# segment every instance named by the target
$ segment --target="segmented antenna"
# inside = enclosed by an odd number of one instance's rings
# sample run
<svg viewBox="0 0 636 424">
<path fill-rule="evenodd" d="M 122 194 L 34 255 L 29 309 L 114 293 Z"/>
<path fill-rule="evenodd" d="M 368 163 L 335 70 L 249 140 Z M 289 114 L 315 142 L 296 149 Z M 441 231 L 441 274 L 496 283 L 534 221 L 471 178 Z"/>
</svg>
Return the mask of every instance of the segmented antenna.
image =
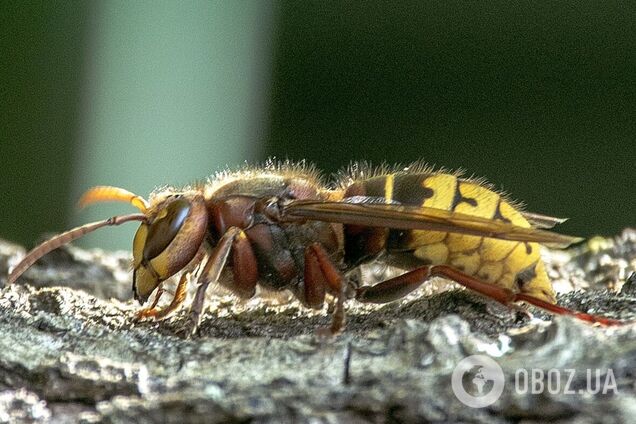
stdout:
<svg viewBox="0 0 636 424">
<path fill-rule="evenodd" d="M 142 197 L 122 188 L 110 186 L 96 186 L 86 191 L 81 197 L 78 203 L 78 207 L 82 208 L 94 203 L 108 201 L 117 201 L 129 203 L 141 211 L 145 213 L 149 205 L 147 201 Z"/>
<path fill-rule="evenodd" d="M 40 244 L 30 251 L 12 270 L 8 277 L 7 285 L 11 285 L 32 265 L 39 259 L 48 253 L 83 236 L 100 228 L 107 226 L 116 226 L 131 221 L 142 221 L 146 220 L 146 216 L 142 213 L 114 216 L 105 220 L 89 223 L 72 229 L 62 233 Z"/>
</svg>

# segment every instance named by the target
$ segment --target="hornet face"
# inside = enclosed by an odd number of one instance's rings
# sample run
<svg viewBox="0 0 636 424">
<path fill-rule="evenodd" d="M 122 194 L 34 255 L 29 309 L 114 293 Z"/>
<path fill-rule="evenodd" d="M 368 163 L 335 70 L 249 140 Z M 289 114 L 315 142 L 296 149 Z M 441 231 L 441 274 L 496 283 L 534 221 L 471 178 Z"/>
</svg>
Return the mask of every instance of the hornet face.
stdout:
<svg viewBox="0 0 636 424">
<path fill-rule="evenodd" d="M 147 221 L 141 224 L 135 235 L 133 243 L 133 291 L 135 299 L 143 304 L 160 283 L 167 279 L 185 267 L 195 256 L 204 241 L 208 220 L 208 215 L 202 195 L 182 193 L 170 195 L 154 203 L 146 211 Z"/>
</svg>

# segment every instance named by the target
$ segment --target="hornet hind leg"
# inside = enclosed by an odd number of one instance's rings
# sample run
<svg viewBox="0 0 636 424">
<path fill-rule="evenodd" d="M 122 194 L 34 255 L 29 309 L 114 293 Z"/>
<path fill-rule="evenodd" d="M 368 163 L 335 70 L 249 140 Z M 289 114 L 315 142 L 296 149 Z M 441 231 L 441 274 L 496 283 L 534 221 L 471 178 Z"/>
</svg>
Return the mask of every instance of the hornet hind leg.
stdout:
<svg viewBox="0 0 636 424">
<path fill-rule="evenodd" d="M 524 293 L 516 293 L 509 289 L 496 286 L 463 273 L 447 265 L 437 265 L 435 266 L 423 266 L 394 278 L 379 283 L 373 286 L 362 287 L 357 289 L 355 299 L 361 302 L 374 303 L 387 303 L 402 298 L 436 276 L 444 277 L 456 282 L 486 297 L 510 307 L 516 302 L 522 301 L 557 315 L 570 315 L 587 322 L 607 326 L 624 324 L 620 321 L 568 309 Z"/>
</svg>

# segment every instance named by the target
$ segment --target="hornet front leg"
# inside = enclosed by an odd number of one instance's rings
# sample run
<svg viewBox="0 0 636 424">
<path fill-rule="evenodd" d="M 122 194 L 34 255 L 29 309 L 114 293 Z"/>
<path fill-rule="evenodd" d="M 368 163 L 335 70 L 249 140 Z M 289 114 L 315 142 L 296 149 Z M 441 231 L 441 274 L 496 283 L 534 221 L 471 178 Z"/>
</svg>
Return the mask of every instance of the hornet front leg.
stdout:
<svg viewBox="0 0 636 424">
<path fill-rule="evenodd" d="M 197 281 L 198 287 L 191 308 L 187 332 L 188 337 L 194 335 L 199 327 L 205 300 L 205 293 L 210 283 L 219 281 L 221 273 L 227 264 L 231 254 L 233 267 L 234 283 L 229 288 L 240 297 L 247 298 L 254 296 L 258 277 L 258 269 L 256 259 L 250 243 L 245 233 L 239 228 L 231 227 L 225 233 L 213 249 Z"/>
</svg>

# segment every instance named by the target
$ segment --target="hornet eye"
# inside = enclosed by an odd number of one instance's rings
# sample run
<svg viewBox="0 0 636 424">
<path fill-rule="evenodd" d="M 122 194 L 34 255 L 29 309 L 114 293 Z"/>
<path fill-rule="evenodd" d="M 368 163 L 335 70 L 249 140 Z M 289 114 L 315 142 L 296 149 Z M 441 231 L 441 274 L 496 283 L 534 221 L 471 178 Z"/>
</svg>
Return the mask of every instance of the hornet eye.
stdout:
<svg viewBox="0 0 636 424">
<path fill-rule="evenodd" d="M 166 248 L 175 237 L 183 225 L 190 212 L 191 207 L 189 202 L 184 199 L 178 199 L 168 205 L 156 220 L 149 226 L 145 244 L 143 250 L 143 256 L 144 260 L 148 261 L 156 257 L 166 249 Z"/>
</svg>

